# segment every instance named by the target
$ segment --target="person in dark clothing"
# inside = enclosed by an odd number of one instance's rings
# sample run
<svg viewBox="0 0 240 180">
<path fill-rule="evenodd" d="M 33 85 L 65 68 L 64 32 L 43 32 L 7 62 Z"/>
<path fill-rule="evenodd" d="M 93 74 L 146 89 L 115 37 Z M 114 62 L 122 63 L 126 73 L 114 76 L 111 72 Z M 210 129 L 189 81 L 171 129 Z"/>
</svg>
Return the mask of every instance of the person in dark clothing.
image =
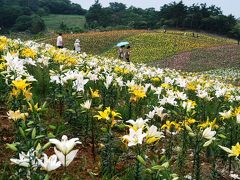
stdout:
<svg viewBox="0 0 240 180">
<path fill-rule="evenodd" d="M 118 50 L 118 58 L 122 60 L 124 57 L 124 49 L 123 51 L 124 46 L 121 46 Z"/>
<path fill-rule="evenodd" d="M 131 51 L 130 50 L 130 46 L 127 46 L 126 50 L 124 54 L 124 58 L 125 58 L 127 62 L 130 62 L 130 57 Z"/>
</svg>

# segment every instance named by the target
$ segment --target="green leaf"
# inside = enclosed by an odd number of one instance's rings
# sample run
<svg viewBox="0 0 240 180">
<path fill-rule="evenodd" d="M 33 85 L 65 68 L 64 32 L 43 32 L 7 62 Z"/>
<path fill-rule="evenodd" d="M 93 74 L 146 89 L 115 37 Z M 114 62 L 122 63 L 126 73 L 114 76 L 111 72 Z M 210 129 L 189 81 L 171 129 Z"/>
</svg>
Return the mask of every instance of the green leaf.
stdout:
<svg viewBox="0 0 240 180">
<path fill-rule="evenodd" d="M 35 139 L 39 139 L 45 137 L 45 135 L 39 135 L 38 137 L 37 135 Z"/>
<path fill-rule="evenodd" d="M 155 170 L 159 170 L 163 168 L 162 167 L 161 165 L 154 165 L 156 166 L 152 166 L 151 169 Z"/>
<path fill-rule="evenodd" d="M 189 130 L 187 131 L 192 132 L 192 130 L 190 126 L 186 125 L 185 124 L 186 130 Z"/>
<path fill-rule="evenodd" d="M 26 137 L 25 133 L 21 127 L 19 127 L 19 131 L 22 137 L 25 138 L 26 138 Z"/>
<path fill-rule="evenodd" d="M 47 173 L 46 176 L 45 175 L 44 180 L 49 180 L 49 175 Z"/>
<path fill-rule="evenodd" d="M 145 171 L 146 173 L 151 174 L 153 173 L 151 169 L 147 168 Z"/>
<path fill-rule="evenodd" d="M 72 109 L 67 109 L 66 111 L 70 112 L 74 114 L 76 113 L 76 111 Z"/>
<path fill-rule="evenodd" d="M 51 146 L 51 143 L 49 142 L 45 144 L 42 148 L 44 150 Z"/>
<path fill-rule="evenodd" d="M 6 145 L 7 147 L 8 148 L 14 151 L 17 151 L 16 145 L 18 145 L 14 143 L 10 144 L 7 143 Z"/>
<path fill-rule="evenodd" d="M 31 137 L 33 138 L 31 139 L 35 139 L 36 135 L 36 129 L 35 127 L 32 131 Z"/>
<path fill-rule="evenodd" d="M 161 165 L 161 166 L 165 168 L 168 168 L 169 166 L 169 162 L 166 162 Z"/>
<path fill-rule="evenodd" d="M 49 125 L 49 128 L 55 130 L 56 128 L 57 127 L 53 125 Z"/>
<path fill-rule="evenodd" d="M 35 122 L 31 121 L 30 121 L 26 124 L 29 126 L 33 124 Z"/>
<path fill-rule="evenodd" d="M 37 152 L 38 151 L 42 148 L 40 143 L 39 142 L 36 148 Z"/>
<path fill-rule="evenodd" d="M 105 134 L 107 132 L 107 128 L 101 128 L 101 129 Z"/>
<path fill-rule="evenodd" d="M 189 132 L 188 135 L 192 137 L 195 137 L 197 135 L 192 132 Z"/>
<path fill-rule="evenodd" d="M 224 139 L 228 138 L 226 136 L 222 134 L 219 134 L 217 135 L 223 139 Z"/>
<path fill-rule="evenodd" d="M 32 130 L 32 128 L 27 128 L 29 129 L 25 129 L 25 132 L 31 132 Z"/>
<path fill-rule="evenodd" d="M 139 155 L 138 154 L 137 159 L 141 164 L 146 165 L 146 161 Z"/>
<path fill-rule="evenodd" d="M 61 98 L 64 96 L 61 94 L 57 94 L 56 97 Z"/>
<path fill-rule="evenodd" d="M 55 136 L 51 131 L 49 134 L 48 132 L 48 137 L 51 138 L 55 138 Z"/>
</svg>

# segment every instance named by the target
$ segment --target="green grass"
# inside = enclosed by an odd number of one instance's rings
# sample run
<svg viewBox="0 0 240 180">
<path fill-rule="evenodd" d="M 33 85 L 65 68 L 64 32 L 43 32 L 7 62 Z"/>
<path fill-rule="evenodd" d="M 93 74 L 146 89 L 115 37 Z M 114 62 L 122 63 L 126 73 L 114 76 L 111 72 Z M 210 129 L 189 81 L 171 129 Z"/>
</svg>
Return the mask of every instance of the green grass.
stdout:
<svg viewBox="0 0 240 180">
<path fill-rule="evenodd" d="M 204 34 L 199 34 L 199 37 L 193 37 L 191 32 L 186 33 L 179 31 L 170 31 L 166 33 L 160 32 L 152 32 L 137 34 L 137 35 L 126 38 L 126 41 L 129 41 L 132 47 L 131 49 L 132 55 L 131 53 L 131 58 L 133 62 L 143 62 L 147 63 L 161 60 L 183 52 L 194 51 L 192 50 L 203 48 L 218 46 L 235 43 L 235 41 L 215 36 L 208 35 Z M 114 56 L 115 50 L 111 49 L 103 54 L 109 56 Z"/>
<path fill-rule="evenodd" d="M 77 27 L 83 29 L 86 21 L 84 16 L 76 15 L 63 15 L 55 14 L 51 14 L 47 16 L 42 17 L 46 25 L 47 29 L 52 30 L 59 30 L 59 27 L 62 22 L 69 28 L 72 28 Z"/>
<path fill-rule="evenodd" d="M 100 55 L 107 51 L 111 49 L 113 49 L 114 53 L 118 49 L 114 47 L 119 41 L 123 41 L 127 38 L 132 36 L 146 32 L 147 31 L 141 30 L 124 30 L 122 31 L 118 31 L 98 32 L 92 32 L 76 34 L 63 34 L 63 39 L 64 47 L 71 49 L 73 49 L 73 45 L 76 39 L 80 39 L 81 43 L 80 42 L 83 51 L 89 54 Z M 41 42 L 48 43 L 54 45 L 56 44 L 56 37 L 57 39 L 56 35 L 54 38 L 49 38 L 42 41 L 38 41 Z"/>
<path fill-rule="evenodd" d="M 131 47 L 131 62 L 141 62 L 160 65 L 162 67 L 167 67 L 181 69 L 189 71 L 194 70 L 198 71 L 212 69 L 213 65 L 218 66 L 222 66 L 222 62 L 215 62 L 216 58 L 220 59 L 225 58 L 224 62 L 227 66 L 227 59 L 233 52 L 227 48 L 222 53 L 221 49 L 218 50 L 204 51 L 213 47 L 219 47 L 236 44 L 234 40 L 207 34 L 198 34 L 198 37 L 193 37 L 191 32 L 173 31 L 169 31 L 165 33 L 158 31 L 149 31 L 127 30 L 122 31 L 94 32 L 75 34 L 63 34 L 64 46 L 72 50 L 75 39 L 80 39 L 82 48 L 83 51 L 89 54 L 101 55 L 109 57 L 117 57 L 117 48 L 113 46 L 122 41 L 126 41 L 130 42 Z M 191 53 L 190 57 L 186 57 L 191 59 L 189 63 L 185 63 L 181 56 L 176 58 L 181 58 L 177 61 L 170 58 L 174 56 L 186 52 Z M 56 41 L 56 37 L 51 38 L 43 41 L 42 42 L 55 45 Z M 237 54 L 231 62 L 238 62 L 237 58 L 239 53 Z M 180 68 L 175 66 L 180 64 Z M 237 50 L 233 51 L 237 53 Z M 229 52 L 225 51 L 229 50 Z"/>
</svg>

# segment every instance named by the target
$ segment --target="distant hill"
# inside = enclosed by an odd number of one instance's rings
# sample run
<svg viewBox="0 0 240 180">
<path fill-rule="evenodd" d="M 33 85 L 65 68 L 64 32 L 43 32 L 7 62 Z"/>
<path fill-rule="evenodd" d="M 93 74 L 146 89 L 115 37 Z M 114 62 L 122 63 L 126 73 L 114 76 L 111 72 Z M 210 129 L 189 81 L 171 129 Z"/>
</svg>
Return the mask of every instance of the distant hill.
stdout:
<svg viewBox="0 0 240 180">
<path fill-rule="evenodd" d="M 60 30 L 60 24 L 63 23 L 68 28 L 73 30 L 74 32 L 74 28 L 76 30 L 82 29 L 80 30 L 84 30 L 84 26 L 86 21 L 84 16 L 76 15 L 66 15 L 54 14 L 50 14 L 50 15 L 42 17 L 45 23 L 47 29 L 51 31 L 51 30 L 58 31 Z"/>
</svg>

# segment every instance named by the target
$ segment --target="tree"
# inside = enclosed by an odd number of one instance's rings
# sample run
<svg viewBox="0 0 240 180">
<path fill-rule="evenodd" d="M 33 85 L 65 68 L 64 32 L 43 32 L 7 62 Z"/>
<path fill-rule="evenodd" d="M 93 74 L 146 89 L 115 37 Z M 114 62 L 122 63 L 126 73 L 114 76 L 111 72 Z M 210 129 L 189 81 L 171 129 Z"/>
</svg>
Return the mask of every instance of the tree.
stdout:
<svg viewBox="0 0 240 180">
<path fill-rule="evenodd" d="M 32 33 L 36 34 L 40 32 L 45 30 L 45 24 L 43 20 L 42 20 L 40 16 L 36 15 L 32 16 L 31 24 L 31 28 L 30 29 Z"/>
<path fill-rule="evenodd" d="M 177 27 L 182 26 L 181 21 L 182 23 L 184 19 L 187 15 L 187 6 L 184 5 L 182 1 L 181 1 L 178 3 L 174 2 L 169 4 L 167 4 L 161 7 L 159 15 L 160 15 L 160 18 L 169 19 L 167 20 L 172 19 L 174 21 L 174 25 Z"/>
<path fill-rule="evenodd" d="M 231 31 L 231 36 L 237 39 L 238 43 L 239 46 L 240 42 L 240 24 L 238 23 L 239 24 L 235 25 Z"/>
<path fill-rule="evenodd" d="M 16 21 L 16 23 L 13 28 L 14 30 L 19 31 L 24 31 L 31 28 L 32 18 L 31 16 L 23 15 L 19 17 L 18 17 Z"/>
<path fill-rule="evenodd" d="M 98 0 L 96 0 L 94 4 L 90 7 L 87 14 L 86 15 L 86 20 L 90 27 L 94 26 L 92 25 L 97 26 L 101 26 L 102 17 L 103 11 L 103 9 L 101 5 Z"/>
<path fill-rule="evenodd" d="M 18 17 L 16 21 L 16 23 L 13 27 L 13 30 L 18 31 L 24 31 L 28 30 L 34 34 L 38 33 L 44 30 L 45 28 L 45 24 L 43 20 L 42 20 L 40 16 L 34 15 L 31 16 L 23 15 L 19 17 Z"/>
<path fill-rule="evenodd" d="M 23 11 L 21 7 L 17 6 L 3 6 L 1 7 L 0 8 L 0 23 L 1 27 L 7 28 L 11 28 L 15 23 L 17 18 L 22 15 L 23 15 Z"/>
</svg>

